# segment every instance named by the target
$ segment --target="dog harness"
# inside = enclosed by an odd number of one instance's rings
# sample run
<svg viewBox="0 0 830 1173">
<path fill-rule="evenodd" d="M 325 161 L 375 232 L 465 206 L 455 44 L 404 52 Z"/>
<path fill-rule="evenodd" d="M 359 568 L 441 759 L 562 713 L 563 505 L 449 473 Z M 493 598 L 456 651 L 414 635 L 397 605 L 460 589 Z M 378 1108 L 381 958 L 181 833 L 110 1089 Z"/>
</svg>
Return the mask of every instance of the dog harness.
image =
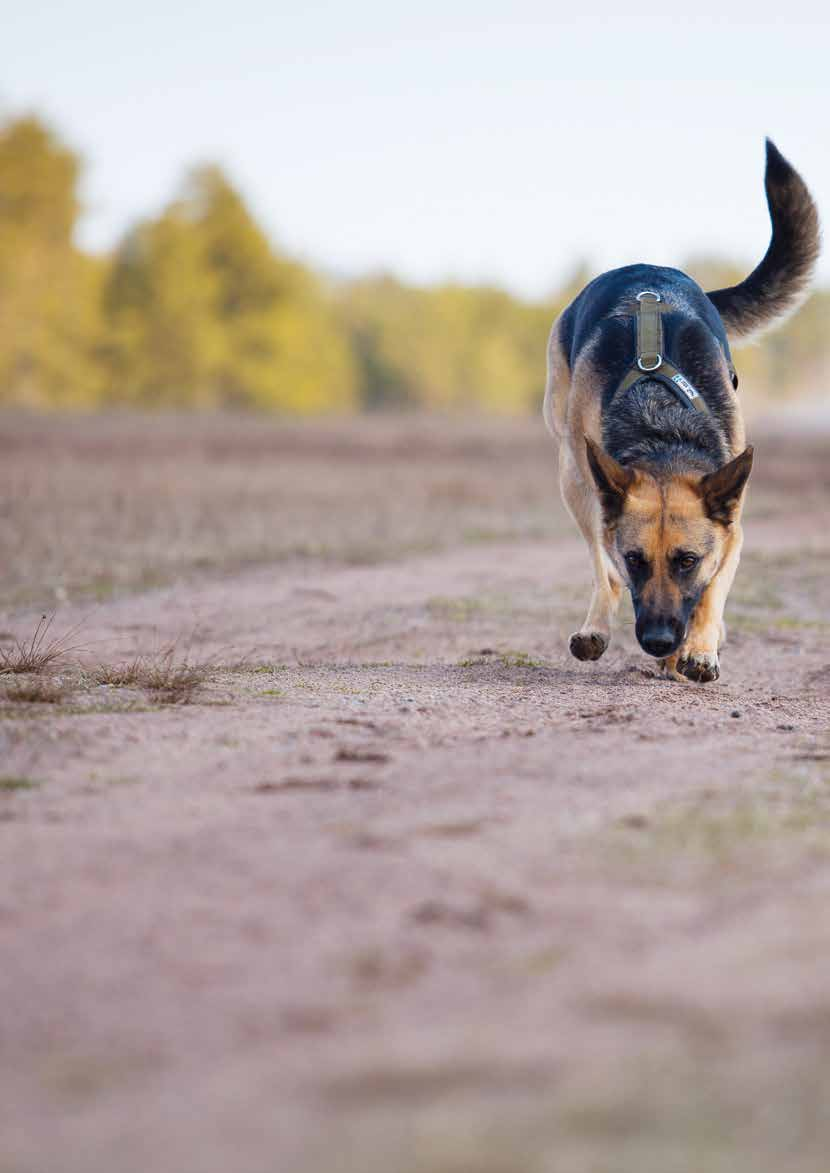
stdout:
<svg viewBox="0 0 830 1173">
<path fill-rule="evenodd" d="M 669 389 L 682 406 L 708 413 L 708 407 L 699 392 L 680 370 L 666 358 L 663 352 L 664 340 L 662 318 L 662 313 L 670 309 L 662 299 L 659 293 L 649 290 L 644 290 L 636 295 L 638 306 L 636 318 L 636 363 L 626 374 L 619 386 L 618 393 L 622 393 L 646 378 L 657 380 Z"/>
</svg>

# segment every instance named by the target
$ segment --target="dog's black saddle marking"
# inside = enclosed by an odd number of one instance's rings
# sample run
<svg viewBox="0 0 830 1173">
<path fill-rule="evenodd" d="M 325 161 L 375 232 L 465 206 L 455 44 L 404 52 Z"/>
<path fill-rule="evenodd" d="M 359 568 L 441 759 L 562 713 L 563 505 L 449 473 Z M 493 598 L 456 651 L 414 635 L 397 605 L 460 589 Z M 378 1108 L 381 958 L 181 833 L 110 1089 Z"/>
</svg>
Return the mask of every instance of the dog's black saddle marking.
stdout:
<svg viewBox="0 0 830 1173">
<path fill-rule="evenodd" d="M 637 464 L 645 468 L 692 468 L 701 472 L 712 471 L 728 460 L 740 429 L 737 405 L 723 365 L 731 372 L 732 364 L 727 337 L 720 316 L 700 286 L 680 270 L 640 264 L 606 272 L 587 285 L 561 315 L 559 338 L 572 372 L 583 354 L 590 356 L 591 374 L 598 384 L 603 446 L 621 464 Z M 636 368 L 637 349 L 636 332 L 637 292 L 654 291 L 661 296 L 661 322 L 673 375 L 680 373 L 705 402 L 707 411 L 689 409 L 689 401 L 679 402 L 677 384 Z M 618 391 L 630 373 L 631 383 L 622 395 Z M 661 364 L 660 375 L 668 374 Z"/>
</svg>

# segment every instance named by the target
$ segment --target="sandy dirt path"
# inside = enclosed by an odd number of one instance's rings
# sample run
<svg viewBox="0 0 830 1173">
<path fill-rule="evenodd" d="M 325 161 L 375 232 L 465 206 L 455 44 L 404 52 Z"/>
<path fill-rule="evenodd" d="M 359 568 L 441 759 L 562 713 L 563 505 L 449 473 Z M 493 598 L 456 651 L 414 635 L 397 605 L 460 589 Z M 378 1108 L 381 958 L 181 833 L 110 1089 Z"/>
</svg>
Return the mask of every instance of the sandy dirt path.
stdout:
<svg viewBox="0 0 830 1173">
<path fill-rule="evenodd" d="M 601 1172 L 824 1170 L 830 1137 L 830 699 L 830 538 L 824 517 L 803 515 L 794 499 L 791 514 L 752 521 L 719 683 L 681 686 L 655 677 L 625 621 L 600 664 L 578 665 L 564 650 L 586 602 L 587 558 L 577 538 L 478 545 L 363 567 L 292 561 L 60 611 L 64 627 L 81 617 L 88 658 L 129 655 L 194 631 L 211 676 L 190 705 L 158 707 L 123 689 L 86 684 L 74 706 L 10 706 L 0 726 L 3 777 L 34 782 L 0 794 L 0 1054 L 0 1169 L 3 1173 L 175 1171 L 433 1173 Z"/>
</svg>

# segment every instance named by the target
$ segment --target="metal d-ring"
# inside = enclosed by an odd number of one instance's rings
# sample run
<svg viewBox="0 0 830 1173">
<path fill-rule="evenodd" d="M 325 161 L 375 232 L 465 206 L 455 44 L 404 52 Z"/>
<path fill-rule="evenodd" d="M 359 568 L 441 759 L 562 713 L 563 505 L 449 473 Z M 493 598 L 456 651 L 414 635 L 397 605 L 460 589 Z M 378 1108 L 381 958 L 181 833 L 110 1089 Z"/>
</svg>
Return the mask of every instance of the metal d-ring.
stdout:
<svg viewBox="0 0 830 1173">
<path fill-rule="evenodd" d="M 656 356 L 656 362 L 652 365 L 644 365 L 642 358 L 637 358 L 637 365 L 639 369 L 645 372 L 656 370 L 662 365 L 663 360 L 662 355 L 658 354 Z"/>
<path fill-rule="evenodd" d="M 661 302 L 661 295 L 655 291 L 651 290 L 644 290 L 636 295 L 636 299 L 639 303 L 643 297 L 648 296 L 653 296 L 657 302 Z"/>
</svg>

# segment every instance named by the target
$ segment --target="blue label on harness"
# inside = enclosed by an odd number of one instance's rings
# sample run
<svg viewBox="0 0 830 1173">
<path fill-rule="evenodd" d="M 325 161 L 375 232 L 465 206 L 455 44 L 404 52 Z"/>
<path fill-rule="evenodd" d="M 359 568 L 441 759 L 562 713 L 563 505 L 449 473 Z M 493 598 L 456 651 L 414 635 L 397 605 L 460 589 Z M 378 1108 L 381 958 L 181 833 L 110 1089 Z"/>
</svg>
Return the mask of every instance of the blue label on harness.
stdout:
<svg viewBox="0 0 830 1173">
<path fill-rule="evenodd" d="M 682 375 L 682 374 L 678 373 L 671 377 L 673 382 L 679 386 L 688 396 L 691 400 L 699 397 L 699 393 L 689 381 Z"/>
</svg>

